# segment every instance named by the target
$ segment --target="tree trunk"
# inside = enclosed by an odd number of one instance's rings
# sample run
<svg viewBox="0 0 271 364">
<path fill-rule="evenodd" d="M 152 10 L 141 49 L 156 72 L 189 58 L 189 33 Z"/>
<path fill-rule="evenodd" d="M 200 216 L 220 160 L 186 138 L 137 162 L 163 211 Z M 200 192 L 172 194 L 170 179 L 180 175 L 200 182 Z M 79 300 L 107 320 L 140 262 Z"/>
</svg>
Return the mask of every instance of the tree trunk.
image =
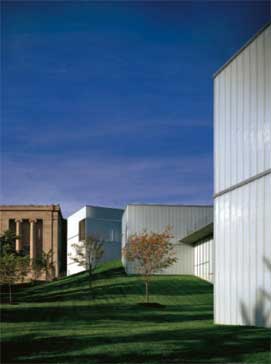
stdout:
<svg viewBox="0 0 271 364">
<path fill-rule="evenodd" d="M 145 281 L 145 293 L 146 303 L 149 303 L 149 292 L 148 281 Z"/>
<path fill-rule="evenodd" d="M 9 284 L 9 302 L 11 305 L 12 301 L 12 295 L 11 288 L 11 284 Z"/>
<path fill-rule="evenodd" d="M 89 268 L 89 287 L 90 291 L 92 287 L 92 270 L 93 269 Z"/>
</svg>

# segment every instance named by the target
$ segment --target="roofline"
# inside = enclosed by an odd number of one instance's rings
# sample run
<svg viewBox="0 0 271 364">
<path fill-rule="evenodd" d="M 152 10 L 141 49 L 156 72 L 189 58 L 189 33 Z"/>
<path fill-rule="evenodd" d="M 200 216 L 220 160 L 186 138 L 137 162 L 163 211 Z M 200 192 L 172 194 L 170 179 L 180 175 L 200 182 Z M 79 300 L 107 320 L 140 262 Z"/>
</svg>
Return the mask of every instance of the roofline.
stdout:
<svg viewBox="0 0 271 364">
<path fill-rule="evenodd" d="M 245 49 L 262 33 L 271 25 L 271 21 L 268 21 L 265 25 L 258 30 L 245 44 L 228 59 L 228 61 L 227 61 L 213 74 L 213 78 L 216 78 L 232 61 Z"/>
<path fill-rule="evenodd" d="M 46 204 L 42 205 L 32 204 L 11 204 L 7 205 L 0 205 L 0 210 L 20 210 L 24 209 L 43 210 L 54 210 L 58 211 L 61 210 L 60 205 L 58 204 Z"/>
<path fill-rule="evenodd" d="M 48 204 L 44 205 L 28 204 L 14 205 L 16 204 L 12 205 L 0 205 L 0 211 L 54 211 L 59 212 L 62 218 L 63 219 L 65 218 L 63 217 L 60 204 Z"/>
<path fill-rule="evenodd" d="M 124 211 L 124 209 L 122 208 L 118 208 L 103 206 L 88 205 L 83 206 L 85 207 L 100 208 L 108 209 L 119 210 Z"/>
<path fill-rule="evenodd" d="M 190 232 L 188 235 L 178 241 L 180 242 L 188 244 L 193 244 L 208 237 L 213 236 L 213 231 L 214 223 L 212 222 L 210 223 Z"/>
<path fill-rule="evenodd" d="M 102 206 L 91 205 L 85 204 L 87 205 L 84 205 L 76 210 L 70 214 L 69 213 L 69 217 L 73 215 L 79 211 L 84 208 L 89 208 L 87 207 L 94 208 L 99 208 L 115 210 L 123 211 L 126 209 L 120 208 L 116 208 L 112 207 Z"/>
<path fill-rule="evenodd" d="M 213 205 L 198 205 L 174 204 L 167 204 L 143 203 L 130 203 L 126 205 L 126 209 L 129 206 L 147 206 L 151 207 L 155 206 L 168 207 L 213 207 Z"/>
</svg>

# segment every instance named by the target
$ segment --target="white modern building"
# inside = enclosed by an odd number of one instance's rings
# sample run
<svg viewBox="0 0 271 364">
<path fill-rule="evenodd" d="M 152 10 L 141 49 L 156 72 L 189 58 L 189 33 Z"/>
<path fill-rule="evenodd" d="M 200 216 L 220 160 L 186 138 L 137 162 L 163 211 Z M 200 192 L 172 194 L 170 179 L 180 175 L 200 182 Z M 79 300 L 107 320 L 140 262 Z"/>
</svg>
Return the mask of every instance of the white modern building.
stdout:
<svg viewBox="0 0 271 364">
<path fill-rule="evenodd" d="M 215 191 L 214 235 L 215 241 L 215 322 L 221 324 L 271 326 L 271 165 L 271 25 L 269 24 L 257 34 L 214 75 L 214 95 Z"/>
<path fill-rule="evenodd" d="M 104 254 L 101 260 L 101 263 L 116 259 L 121 259 L 121 223 L 123 210 L 119 209 L 91 206 L 85 206 L 67 218 L 67 275 L 75 274 L 86 269 L 85 268 L 75 263 L 72 258 L 75 254 L 75 250 L 73 244 L 83 241 L 88 236 L 95 236 L 104 241 Z"/>
<path fill-rule="evenodd" d="M 128 243 L 129 236 L 135 233 L 141 233 L 145 230 L 149 232 L 161 232 L 168 226 L 172 226 L 172 233 L 174 237 L 172 242 L 175 246 L 176 250 L 177 262 L 171 267 L 161 272 L 161 274 L 187 274 L 196 275 L 209 281 L 213 281 L 213 249 L 212 236 L 213 206 L 207 206 L 147 205 L 131 204 L 127 206 L 124 212 L 122 220 L 122 248 Z M 127 262 L 123 257 L 123 264 L 125 269 L 128 274 L 132 274 L 136 273 L 136 269 L 132 262 Z"/>
<path fill-rule="evenodd" d="M 214 250 L 213 227 L 213 222 L 211 222 L 195 230 L 194 230 L 181 240 L 185 244 L 190 245 L 193 249 L 193 275 L 205 280 L 209 281 L 210 283 L 214 283 Z"/>
</svg>

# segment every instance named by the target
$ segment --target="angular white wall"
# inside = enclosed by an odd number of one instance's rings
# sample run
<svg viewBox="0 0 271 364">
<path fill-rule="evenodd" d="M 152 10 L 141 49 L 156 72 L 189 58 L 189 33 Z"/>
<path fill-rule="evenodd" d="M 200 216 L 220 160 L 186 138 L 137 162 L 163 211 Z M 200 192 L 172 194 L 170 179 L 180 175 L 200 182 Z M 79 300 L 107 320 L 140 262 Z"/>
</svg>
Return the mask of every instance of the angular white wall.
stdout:
<svg viewBox="0 0 271 364">
<path fill-rule="evenodd" d="M 271 70 L 271 27 L 270 25 L 216 76 L 214 82 L 214 124 L 215 136 L 214 140 L 215 148 L 215 194 L 225 189 L 267 170 L 271 168 L 271 128 L 270 124 L 271 114 Z"/>
<path fill-rule="evenodd" d="M 144 230 L 156 232 L 160 232 L 164 230 L 166 226 L 172 226 L 172 233 L 174 236 L 173 242 L 175 245 L 177 258 L 177 262 L 169 268 L 160 273 L 167 274 L 194 274 L 194 247 L 190 244 L 179 243 L 179 241 L 191 232 L 198 228 L 208 224 L 213 221 L 213 206 L 178 206 L 156 205 L 128 205 L 124 213 L 122 221 L 122 247 L 124 247 L 127 242 L 130 235 L 143 232 Z M 123 262 L 125 269 L 128 274 L 136 273 L 135 267 L 130 262 L 126 262 L 123 257 Z"/>
<path fill-rule="evenodd" d="M 79 223 L 82 219 L 86 218 L 86 207 L 84 207 L 79 210 L 67 218 L 67 275 L 78 273 L 85 270 L 84 268 L 79 266 L 78 264 L 74 263 L 70 256 L 75 256 L 75 250 L 73 246 L 74 243 L 78 243 L 79 239 Z"/>
<path fill-rule="evenodd" d="M 103 247 L 104 249 L 104 253 L 100 263 L 106 262 L 112 260 L 121 258 L 121 222 L 123 210 L 110 208 L 86 206 L 81 209 L 69 217 L 68 218 L 67 266 L 67 275 L 74 274 L 85 270 L 85 268 L 80 266 L 76 263 L 74 263 L 71 257 L 75 255 L 75 250 L 73 246 L 74 243 L 79 243 L 79 221 L 86 218 L 86 236 L 92 235 L 97 236 L 104 241 Z"/>
<path fill-rule="evenodd" d="M 271 304 L 270 300 L 271 288 L 271 174 L 217 198 L 215 208 L 215 239 L 216 243 L 215 278 L 215 319 L 217 323 L 228 324 L 271 326 Z"/>
<path fill-rule="evenodd" d="M 215 203 L 214 226 L 215 250 L 215 323 L 226 324 L 271 326 L 271 170 L 271 26 L 269 25 L 216 76 L 214 81 L 215 93 L 214 117 L 215 125 Z"/>
<path fill-rule="evenodd" d="M 214 257 L 213 253 L 214 249 L 213 238 L 209 237 L 198 242 L 193 246 L 194 250 L 194 275 L 200 278 L 208 281 L 212 283 L 213 283 L 214 279 L 214 272 L 213 268 L 214 264 Z"/>
</svg>

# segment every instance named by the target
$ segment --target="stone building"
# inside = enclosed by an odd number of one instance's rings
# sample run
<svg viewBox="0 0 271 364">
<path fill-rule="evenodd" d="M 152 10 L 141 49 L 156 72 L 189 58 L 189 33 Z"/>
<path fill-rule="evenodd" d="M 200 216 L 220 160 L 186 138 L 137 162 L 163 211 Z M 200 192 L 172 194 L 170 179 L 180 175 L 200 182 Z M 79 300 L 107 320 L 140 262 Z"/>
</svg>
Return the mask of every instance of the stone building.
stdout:
<svg viewBox="0 0 271 364">
<path fill-rule="evenodd" d="M 7 230 L 14 231 L 19 237 L 16 241 L 16 251 L 23 251 L 30 255 L 31 260 L 37 258 L 42 255 L 42 251 L 48 252 L 52 249 L 53 254 L 54 272 L 55 278 L 66 274 L 66 221 L 62 216 L 61 210 L 59 205 L 0 205 L 0 234 Z"/>
</svg>

